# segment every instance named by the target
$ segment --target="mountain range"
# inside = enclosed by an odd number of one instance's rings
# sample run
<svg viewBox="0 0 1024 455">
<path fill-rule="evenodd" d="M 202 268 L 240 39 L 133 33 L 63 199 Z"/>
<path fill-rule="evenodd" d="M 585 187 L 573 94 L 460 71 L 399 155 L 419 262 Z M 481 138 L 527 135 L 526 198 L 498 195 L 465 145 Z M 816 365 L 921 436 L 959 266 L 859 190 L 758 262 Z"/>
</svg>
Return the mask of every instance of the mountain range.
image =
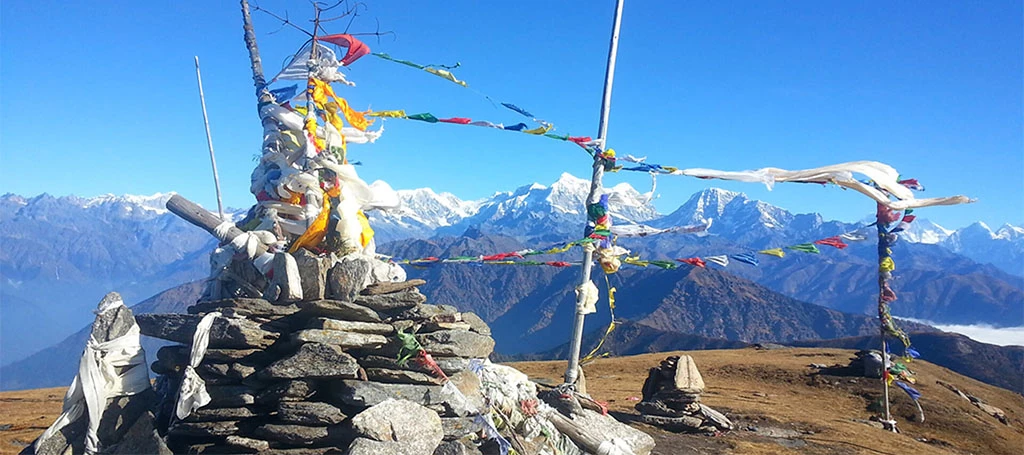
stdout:
<svg viewBox="0 0 1024 455">
<path fill-rule="evenodd" d="M 0 312 L 1 365 L 7 365 L 55 343 L 89 324 L 95 304 L 110 289 L 121 292 L 129 304 L 208 275 L 207 253 L 215 246 L 212 237 L 162 209 L 170 193 L 151 196 L 54 197 L 46 194 L 30 198 L 9 194 L 0 196 Z M 589 182 L 565 173 L 551 185 L 531 184 L 478 201 L 463 201 L 453 195 L 424 189 L 398 191 L 404 206 L 397 211 L 369 213 L 382 252 L 408 258 L 453 254 L 487 254 L 548 245 L 577 238 L 583 218 L 582 207 Z M 1024 298 L 1024 271 L 1019 270 L 1024 251 L 1022 228 L 1008 225 L 994 231 L 979 223 L 954 232 L 919 218 L 896 246 L 898 300 L 892 308 L 895 315 L 953 324 L 987 323 L 998 326 L 1024 326 L 1020 309 Z M 872 241 L 855 243 L 843 251 L 823 248 L 820 255 L 792 253 L 781 259 L 765 257 L 758 268 L 735 262 L 724 270 L 628 270 L 611 277 L 623 300 L 656 287 L 661 295 L 685 296 L 698 291 L 683 284 L 730 290 L 726 297 L 758 295 L 762 301 L 781 305 L 771 318 L 789 319 L 789 328 L 781 321 L 774 340 L 862 335 L 858 320 L 843 315 L 843 327 L 831 331 L 780 309 L 808 302 L 849 313 L 871 315 L 874 311 L 876 253 Z M 712 188 L 699 192 L 667 216 L 658 213 L 647 197 L 625 183 L 610 188 L 611 209 L 618 224 L 637 222 L 659 227 L 712 222 L 707 236 L 668 234 L 620 242 L 649 260 L 727 254 L 805 242 L 855 230 L 862 225 L 824 220 L 819 214 L 796 214 L 738 193 Z M 559 309 L 569 298 L 577 271 L 534 267 L 507 267 L 498 275 L 488 275 L 487 268 L 459 265 L 427 270 L 430 300 L 440 303 L 474 302 L 471 309 L 510 335 L 538 334 L 505 353 L 556 348 L 566 313 Z M 761 340 L 766 328 L 737 319 L 717 330 L 707 321 L 693 320 L 679 326 L 664 326 L 671 311 L 646 300 L 621 311 L 631 322 L 714 338 L 746 342 Z M 487 291 L 486 282 L 519 284 Z M 711 306 L 692 309 L 698 313 L 715 310 Z M 715 299 L 709 293 L 692 302 Z M 838 316 L 821 316 L 825 322 Z"/>
</svg>

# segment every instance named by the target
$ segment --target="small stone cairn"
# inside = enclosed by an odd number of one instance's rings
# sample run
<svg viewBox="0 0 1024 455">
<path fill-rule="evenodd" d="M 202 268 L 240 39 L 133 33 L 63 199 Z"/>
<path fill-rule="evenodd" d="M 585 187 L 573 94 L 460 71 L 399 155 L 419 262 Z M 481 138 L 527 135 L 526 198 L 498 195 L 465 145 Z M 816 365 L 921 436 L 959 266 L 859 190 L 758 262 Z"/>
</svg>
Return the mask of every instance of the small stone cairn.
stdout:
<svg viewBox="0 0 1024 455">
<path fill-rule="evenodd" d="M 676 431 L 710 432 L 731 430 L 734 426 L 724 415 L 701 403 L 700 398 L 705 386 L 703 379 L 692 358 L 686 355 L 669 357 L 661 362 L 659 366 L 651 369 L 643 387 L 642 400 L 635 407 L 641 415 L 644 422 Z"/>
<path fill-rule="evenodd" d="M 508 393 L 517 394 L 504 414 L 519 424 L 511 428 L 498 418 L 497 428 L 487 405 L 495 406 L 488 391 L 501 386 L 480 378 L 489 376 L 481 371 L 515 370 L 485 362 L 495 346 L 488 325 L 474 314 L 445 305 L 430 305 L 417 288 L 423 280 L 384 281 L 374 277 L 382 261 L 356 253 L 341 258 L 317 256 L 304 250 L 295 254 L 301 276 L 303 301 L 273 302 L 259 298 L 226 298 L 210 293 L 188 309 L 188 314 L 149 314 L 136 316 L 143 334 L 181 344 L 161 348 L 151 367 L 157 375 L 157 393 L 162 397 L 157 414 L 158 425 L 174 453 L 343 454 L 360 455 L 500 454 L 544 432 L 561 447 L 576 447 L 535 410 L 528 412 L 522 403 L 538 405 L 535 384 L 522 382 Z M 174 409 L 184 370 L 190 357 L 193 333 L 204 315 L 219 312 L 209 330 L 209 347 L 195 372 L 204 380 L 211 401 L 182 420 L 176 418 Z M 598 434 L 619 433 L 637 455 L 646 455 L 653 447 L 653 439 L 606 416 L 573 416 L 596 421 L 590 430 Z M 532 422 L 534 435 L 524 435 L 527 422 Z M 244 291 L 245 286 L 220 286 Z M 535 453 L 556 453 L 538 448 Z M 565 449 L 560 453 L 584 453 Z"/>
</svg>

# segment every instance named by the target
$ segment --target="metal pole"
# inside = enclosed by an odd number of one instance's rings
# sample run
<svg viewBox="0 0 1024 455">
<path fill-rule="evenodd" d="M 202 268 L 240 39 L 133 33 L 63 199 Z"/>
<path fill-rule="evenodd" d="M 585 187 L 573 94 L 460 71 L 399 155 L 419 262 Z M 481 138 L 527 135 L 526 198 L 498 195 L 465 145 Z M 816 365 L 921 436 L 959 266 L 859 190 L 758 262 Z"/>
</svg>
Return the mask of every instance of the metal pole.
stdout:
<svg viewBox="0 0 1024 455">
<path fill-rule="evenodd" d="M 606 138 L 611 99 L 614 74 L 622 12 L 624 0 L 617 0 L 616 5 L 604 86 L 599 124 L 598 141 L 603 149 Z M 567 369 L 564 376 L 565 384 L 573 386 L 578 378 L 579 359 L 585 315 L 581 311 L 581 302 L 582 296 L 577 296 L 576 310 Z M 592 204 L 598 202 L 601 193 L 604 168 L 603 160 L 595 155 L 590 191 L 585 204 Z M 584 254 L 580 284 L 589 283 L 592 267 L 592 249 L 586 248 Z"/>
<path fill-rule="evenodd" d="M 218 206 L 218 211 L 221 221 L 225 220 L 222 202 L 221 191 L 219 183 L 219 178 L 212 141 L 212 137 L 210 131 L 202 83 L 201 79 L 200 66 L 198 56 L 195 56 L 195 63 L 199 92 L 204 120 L 205 127 L 212 167 Z"/>
<path fill-rule="evenodd" d="M 887 351 L 886 332 L 886 322 L 884 318 L 884 314 L 885 306 L 889 304 L 884 300 L 883 296 L 885 291 L 886 279 L 880 267 L 885 256 L 885 251 L 887 242 L 884 236 L 887 234 L 886 227 L 886 223 L 883 217 L 883 206 L 879 204 L 877 208 L 876 221 L 876 227 L 878 235 L 878 251 L 879 273 L 878 277 L 879 293 L 878 297 L 880 332 L 881 344 L 881 353 L 883 368 L 881 382 L 882 380 L 883 392 L 885 428 L 895 432 L 896 430 L 894 423 L 891 417 L 888 383 L 886 377 L 889 366 L 889 359 Z"/>
</svg>

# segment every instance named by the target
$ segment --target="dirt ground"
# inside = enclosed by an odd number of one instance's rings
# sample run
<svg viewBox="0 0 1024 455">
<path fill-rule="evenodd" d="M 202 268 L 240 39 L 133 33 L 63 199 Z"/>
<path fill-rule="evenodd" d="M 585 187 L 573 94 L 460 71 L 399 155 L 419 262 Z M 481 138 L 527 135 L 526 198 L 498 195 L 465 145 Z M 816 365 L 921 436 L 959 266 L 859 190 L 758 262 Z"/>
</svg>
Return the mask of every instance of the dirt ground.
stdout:
<svg viewBox="0 0 1024 455">
<path fill-rule="evenodd" d="M 633 408 L 649 369 L 674 352 L 597 360 L 585 368 L 588 392 L 598 400 L 606 401 L 613 416 L 652 435 L 658 444 L 653 454 L 776 454 L 780 453 L 835 454 L 1020 454 L 1024 445 L 1024 396 L 987 385 L 920 360 L 910 366 L 917 374 L 926 420 L 923 424 L 913 421 L 917 409 L 901 390 L 891 390 L 894 417 L 903 433 L 894 434 L 863 423 L 872 413 L 867 409 L 881 397 L 879 380 L 818 374 L 809 364 L 846 364 L 853 351 L 813 348 L 764 350 L 750 349 L 685 352 L 693 357 L 707 385 L 702 402 L 726 414 L 738 427 L 734 431 L 717 435 L 674 434 L 639 422 Z M 0 454 L 16 454 L 49 426 L 60 413 L 64 387 L 0 393 Z M 564 362 L 526 362 L 511 364 L 542 383 L 559 383 L 565 366 Z M 937 383 L 936 379 L 947 382 L 1005 411 L 1009 425 L 1003 424 Z"/>
</svg>

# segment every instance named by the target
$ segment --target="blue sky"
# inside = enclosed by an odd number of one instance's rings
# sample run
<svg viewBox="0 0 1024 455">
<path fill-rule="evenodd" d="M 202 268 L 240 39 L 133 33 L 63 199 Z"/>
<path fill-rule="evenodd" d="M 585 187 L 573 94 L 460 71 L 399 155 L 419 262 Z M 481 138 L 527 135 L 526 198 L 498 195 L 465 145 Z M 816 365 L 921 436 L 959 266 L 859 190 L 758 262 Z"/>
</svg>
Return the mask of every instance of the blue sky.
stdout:
<svg viewBox="0 0 1024 455">
<path fill-rule="evenodd" d="M 862 159 L 885 161 L 929 187 L 922 197 L 967 194 L 980 200 L 969 206 L 923 209 L 920 215 L 952 228 L 980 219 L 992 225 L 1024 222 L 1024 126 L 1022 119 L 1022 16 L 1022 2 L 626 2 L 609 131 L 609 145 L 621 154 L 647 155 L 652 163 L 737 170 L 771 166 L 794 169 Z M 262 140 L 237 2 L 73 2 L 5 0 L 0 11 L 0 192 L 92 195 L 176 191 L 209 207 L 215 206 L 192 57 L 201 57 L 208 109 L 226 205 L 245 208 L 253 202 L 247 182 Z M 613 4 L 612 0 L 563 2 L 370 2 L 350 31 L 394 30 L 396 36 L 363 37 L 373 50 L 422 63 L 462 63 L 454 73 L 470 83 L 470 91 L 413 69 L 366 56 L 347 73 L 358 86 L 339 90 L 356 109 L 396 109 L 513 123 L 521 119 L 477 94 L 517 104 L 554 123 L 560 133 L 595 136 Z M 546 139 L 480 128 L 391 120 L 376 145 L 351 147 L 350 156 L 365 163 L 359 172 L 365 180 L 386 179 L 396 188 L 432 187 L 470 200 L 533 182 L 551 183 L 563 172 L 587 176 L 590 159 L 575 146 Z M 859 194 L 815 186 L 779 185 L 771 192 L 755 184 L 711 182 L 798 212 L 820 211 L 828 218 L 858 220 L 873 212 L 873 204 Z M 261 13 L 252 12 L 266 72 L 272 75 L 307 38 Z M 659 178 L 659 209 L 667 213 L 710 182 L 682 177 Z M 303 0 L 263 0 L 260 6 L 301 21 L 309 17 L 310 7 Z M 645 174 L 612 174 L 605 183 L 629 182 L 646 192 L 650 181 Z M 345 31 L 340 21 L 330 31 Z"/>
</svg>

